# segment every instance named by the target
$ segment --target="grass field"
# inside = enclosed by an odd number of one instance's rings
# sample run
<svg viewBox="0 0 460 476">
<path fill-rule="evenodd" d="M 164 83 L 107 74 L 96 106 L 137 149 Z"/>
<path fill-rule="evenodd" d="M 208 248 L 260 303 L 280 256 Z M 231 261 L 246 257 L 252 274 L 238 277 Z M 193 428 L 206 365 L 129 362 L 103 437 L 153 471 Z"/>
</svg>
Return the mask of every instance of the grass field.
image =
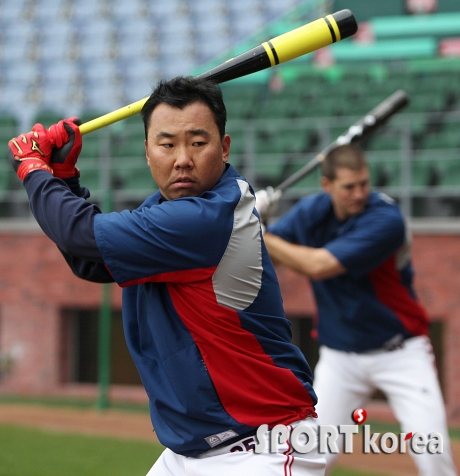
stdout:
<svg viewBox="0 0 460 476">
<path fill-rule="evenodd" d="M 69 433 L 60 433 L 0 424 L 0 476 L 60 476 L 64 475 L 79 476 L 145 476 L 148 471 L 163 449 L 160 445 L 140 441 L 101 437 L 85 436 Z M 385 476 L 380 473 L 363 473 L 338 467 L 333 470 L 332 476 Z"/>
<path fill-rule="evenodd" d="M 0 476 L 60 476 L 64 475 L 77 476 L 145 476 L 155 460 L 161 453 L 163 448 L 159 445 L 140 441 L 77 435 L 78 434 L 51 432 L 5 425 L 0 425 Z"/>
<path fill-rule="evenodd" d="M 73 432 L 69 429 L 49 430 L 30 428 L 25 420 L 27 426 L 12 424 L 0 424 L 0 476 L 59 476 L 63 475 L 76 476 L 145 476 L 163 449 L 159 444 L 139 439 L 123 439 L 114 432 L 113 437 L 89 435 Z M 0 397 L 0 405 L 11 403 L 26 407 L 35 405 L 49 410 L 62 408 L 82 410 L 94 408 L 94 402 L 47 399 L 24 399 Z M 363 471 L 337 466 L 330 476 L 388 476 L 382 466 L 376 467 L 376 472 Z M 140 412 L 148 418 L 148 407 L 144 405 L 112 405 L 125 413 Z M 399 432 L 398 425 L 370 421 L 374 432 Z M 460 429 L 453 429 L 450 436 L 455 440 L 460 439 Z"/>
</svg>

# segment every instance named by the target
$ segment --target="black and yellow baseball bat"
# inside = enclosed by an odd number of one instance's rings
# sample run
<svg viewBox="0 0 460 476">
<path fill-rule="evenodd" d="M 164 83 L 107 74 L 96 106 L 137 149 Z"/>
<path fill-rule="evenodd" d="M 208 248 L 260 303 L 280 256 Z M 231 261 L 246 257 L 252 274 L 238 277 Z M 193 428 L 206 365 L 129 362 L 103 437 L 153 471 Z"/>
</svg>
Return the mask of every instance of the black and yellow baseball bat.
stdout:
<svg viewBox="0 0 460 476">
<path fill-rule="evenodd" d="M 341 10 L 278 36 L 229 60 L 214 68 L 197 76 L 199 78 L 205 78 L 220 83 L 248 75 L 288 61 L 349 37 L 357 32 L 357 22 L 350 10 Z M 148 97 L 146 97 L 129 105 L 87 122 L 80 126 L 80 130 L 83 135 L 134 115 L 140 112 Z"/>
</svg>

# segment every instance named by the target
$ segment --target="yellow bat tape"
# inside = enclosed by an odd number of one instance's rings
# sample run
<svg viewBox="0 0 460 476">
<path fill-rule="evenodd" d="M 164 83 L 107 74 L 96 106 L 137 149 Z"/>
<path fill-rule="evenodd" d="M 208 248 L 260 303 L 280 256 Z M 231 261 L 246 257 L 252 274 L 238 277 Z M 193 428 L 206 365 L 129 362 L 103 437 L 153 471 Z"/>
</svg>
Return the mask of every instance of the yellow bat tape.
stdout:
<svg viewBox="0 0 460 476">
<path fill-rule="evenodd" d="M 328 15 L 327 17 L 316 20 L 303 26 L 281 35 L 269 41 L 262 44 L 268 55 L 272 66 L 281 63 L 286 62 L 324 47 L 342 39 L 337 23 L 332 15 Z M 279 61 L 276 61 L 275 53 Z M 334 35 L 330 32 L 332 28 Z"/>
<path fill-rule="evenodd" d="M 309 53 L 336 42 L 349 37 L 357 32 L 357 24 L 351 10 L 342 10 L 335 13 L 309 23 L 274 38 L 236 57 L 231 59 L 212 69 L 198 76 L 220 83 L 250 74 L 293 59 Z M 148 97 L 80 125 L 81 134 L 84 135 L 139 113 L 148 98 Z"/>
</svg>

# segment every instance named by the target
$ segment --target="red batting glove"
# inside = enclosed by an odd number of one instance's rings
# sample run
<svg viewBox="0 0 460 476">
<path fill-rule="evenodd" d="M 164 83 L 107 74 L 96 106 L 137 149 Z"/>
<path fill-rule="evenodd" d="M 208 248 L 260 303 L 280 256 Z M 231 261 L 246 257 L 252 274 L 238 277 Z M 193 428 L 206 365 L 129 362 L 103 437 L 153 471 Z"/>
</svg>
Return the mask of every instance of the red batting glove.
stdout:
<svg viewBox="0 0 460 476">
<path fill-rule="evenodd" d="M 82 146 L 82 137 L 78 125 L 82 124 L 78 117 L 74 116 L 68 119 L 59 121 L 57 124 L 53 125 L 49 128 L 48 134 L 51 142 L 54 147 L 51 156 L 50 164 L 54 172 L 55 176 L 63 179 L 81 175 L 76 165 Z"/>
<path fill-rule="evenodd" d="M 21 180 L 23 181 L 27 174 L 35 170 L 45 170 L 53 174 L 52 169 L 49 164 L 51 159 L 52 145 L 48 137 L 48 133 L 41 124 L 35 124 L 30 132 L 26 134 L 22 134 L 15 138 L 11 139 L 8 143 L 9 150 L 8 155 L 10 163 Z"/>
</svg>

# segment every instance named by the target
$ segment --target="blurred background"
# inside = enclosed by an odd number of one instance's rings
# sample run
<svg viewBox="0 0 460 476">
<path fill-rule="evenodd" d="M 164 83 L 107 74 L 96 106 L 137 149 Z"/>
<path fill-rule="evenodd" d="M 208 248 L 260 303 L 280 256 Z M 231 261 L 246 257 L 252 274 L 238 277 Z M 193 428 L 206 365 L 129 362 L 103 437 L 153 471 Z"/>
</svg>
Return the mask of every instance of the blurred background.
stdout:
<svg viewBox="0 0 460 476">
<path fill-rule="evenodd" d="M 3 142 L 39 121 L 47 125 L 70 115 L 79 115 L 84 122 L 148 96 L 159 78 L 200 73 L 271 38 L 337 10 L 350 8 L 359 22 L 359 31 L 354 37 L 282 65 L 222 85 L 229 113 L 228 131 L 232 137 L 232 164 L 257 188 L 279 184 L 367 112 L 399 88 L 407 91 L 411 104 L 391 120 L 386 128 L 362 144 L 369 152 L 373 185 L 397 199 L 408 217 L 448 217 L 460 215 L 460 133 L 460 6 L 458 0 L 387 0 L 381 3 L 358 0 L 95 0 L 1 0 L 0 5 L 0 138 Z M 114 209 L 136 206 L 155 187 L 145 166 L 141 118 L 137 116 L 85 136 L 80 163 L 83 183 L 91 189 L 93 199 L 103 202 L 103 189 L 112 189 Z M 0 163 L 0 217 L 25 217 L 30 215 L 25 194 L 8 165 L 4 146 Z M 317 189 L 319 175 L 314 173 L 288 190 L 279 209 L 280 214 L 301 196 Z"/>
<path fill-rule="evenodd" d="M 280 184 L 355 122 L 398 89 L 406 90 L 411 104 L 393 117 L 383 129 L 361 144 L 368 153 L 373 188 L 387 193 L 400 203 L 414 233 L 414 258 L 417 275 L 416 288 L 432 319 L 430 330 L 450 421 L 460 426 L 460 292 L 460 156 L 460 5 L 458 0 L 387 0 L 383 2 L 351 0 L 0 0 L 0 287 L 0 395 L 54 395 L 99 398 L 100 408 L 107 406 L 108 398 L 146 402 L 146 396 L 124 342 L 121 314 L 121 290 L 85 282 L 73 276 L 58 251 L 40 231 L 31 215 L 25 191 L 7 161 L 7 140 L 41 122 L 47 126 L 63 118 L 77 114 L 85 122 L 148 96 L 158 80 L 180 75 L 196 75 L 285 32 L 344 8 L 352 10 L 360 26 L 356 36 L 292 61 L 221 85 L 228 111 L 228 132 L 231 136 L 231 162 L 257 189 Z M 135 207 L 156 190 L 145 160 L 143 125 L 138 115 L 84 136 L 79 164 L 82 184 L 90 188 L 92 200 L 108 211 Z M 292 323 L 293 337 L 314 368 L 317 358 L 317 342 L 310 336 L 316 309 L 306 280 L 282 268 L 279 272 L 286 312 Z M 318 170 L 285 191 L 277 214 L 284 213 L 298 198 L 318 190 Z"/>
</svg>

